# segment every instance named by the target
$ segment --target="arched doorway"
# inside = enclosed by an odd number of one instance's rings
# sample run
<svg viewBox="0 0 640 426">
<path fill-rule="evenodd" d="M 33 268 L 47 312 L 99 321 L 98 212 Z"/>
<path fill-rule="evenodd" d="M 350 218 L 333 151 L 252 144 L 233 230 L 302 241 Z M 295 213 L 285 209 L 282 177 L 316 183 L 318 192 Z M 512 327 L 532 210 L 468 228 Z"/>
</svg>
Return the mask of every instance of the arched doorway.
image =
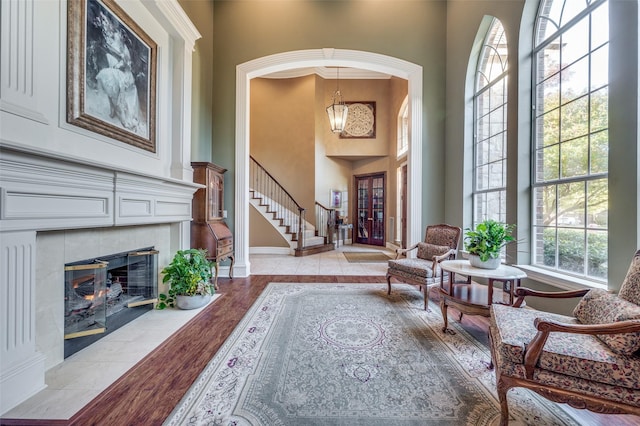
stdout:
<svg viewBox="0 0 640 426">
<path fill-rule="evenodd" d="M 408 80 L 409 113 L 410 119 L 410 143 L 408 157 L 408 220 L 407 225 L 408 245 L 421 240 L 421 212 L 422 174 L 420 164 L 422 156 L 422 102 L 423 72 L 421 66 L 399 59 L 369 52 L 339 49 L 325 48 L 280 53 L 260 58 L 236 66 L 236 87 L 235 182 L 236 197 L 235 214 L 235 260 L 234 271 L 237 276 L 246 276 L 250 275 L 249 252 L 249 134 L 250 116 L 249 112 L 250 80 L 267 74 L 301 68 L 320 66 L 333 66 L 357 68 L 384 73 Z"/>
</svg>

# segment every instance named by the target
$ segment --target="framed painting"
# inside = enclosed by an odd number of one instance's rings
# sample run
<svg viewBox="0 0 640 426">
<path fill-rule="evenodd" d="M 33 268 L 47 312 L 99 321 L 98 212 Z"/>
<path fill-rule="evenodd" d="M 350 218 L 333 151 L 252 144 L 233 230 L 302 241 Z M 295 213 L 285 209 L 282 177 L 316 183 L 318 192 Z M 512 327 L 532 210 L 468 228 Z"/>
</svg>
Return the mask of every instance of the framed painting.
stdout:
<svg viewBox="0 0 640 426">
<path fill-rule="evenodd" d="M 376 102 L 370 101 L 362 102 L 346 102 L 348 109 L 347 121 L 344 130 L 340 133 L 339 137 L 344 139 L 347 138 L 376 138 Z"/>
<path fill-rule="evenodd" d="M 331 208 L 340 208 L 342 204 L 342 192 L 339 190 L 331 190 L 330 198 L 330 204 Z"/>
<path fill-rule="evenodd" d="M 100 134 L 151 152 L 156 152 L 156 67 L 157 45 L 113 0 L 74 0 L 68 2 L 67 31 L 67 122 Z"/>
</svg>

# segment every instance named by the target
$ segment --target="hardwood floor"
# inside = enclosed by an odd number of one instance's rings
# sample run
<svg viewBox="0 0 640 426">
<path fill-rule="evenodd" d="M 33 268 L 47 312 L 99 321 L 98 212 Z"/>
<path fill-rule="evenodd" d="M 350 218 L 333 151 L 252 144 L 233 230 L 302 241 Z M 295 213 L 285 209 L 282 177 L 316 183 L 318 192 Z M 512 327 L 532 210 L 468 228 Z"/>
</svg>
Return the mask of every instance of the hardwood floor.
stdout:
<svg viewBox="0 0 640 426">
<path fill-rule="evenodd" d="M 386 283 L 384 276 L 361 276 L 345 275 L 341 276 L 297 275 L 255 275 L 247 278 L 219 279 L 221 297 L 208 307 L 130 370 L 69 420 L 20 420 L 2 419 L 2 425 L 110 425 L 160 425 L 176 406 L 209 361 L 218 350 L 269 282 Z M 575 410 L 583 425 L 640 425 L 640 418 L 632 416 L 604 416 Z M 462 323 L 475 335 L 486 336 L 487 318 L 465 316 Z M 450 309 L 450 321 L 457 317 L 456 311 Z"/>
</svg>

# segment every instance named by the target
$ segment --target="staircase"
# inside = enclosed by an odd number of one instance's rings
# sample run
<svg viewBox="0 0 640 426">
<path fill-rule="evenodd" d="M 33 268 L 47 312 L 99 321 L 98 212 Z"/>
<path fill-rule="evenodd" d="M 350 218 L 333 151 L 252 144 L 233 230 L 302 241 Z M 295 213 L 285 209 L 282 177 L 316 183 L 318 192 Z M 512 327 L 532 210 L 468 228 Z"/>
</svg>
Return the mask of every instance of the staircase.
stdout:
<svg viewBox="0 0 640 426">
<path fill-rule="evenodd" d="M 333 238 L 333 230 L 335 222 L 335 210 L 325 208 L 316 202 L 315 211 L 316 223 L 325 225 L 321 229 L 317 229 L 305 219 L 306 209 L 300 206 L 290 195 L 254 158 L 250 157 L 251 162 L 250 169 L 250 203 L 263 217 L 269 221 L 272 225 L 289 244 L 291 253 L 297 256 L 304 256 L 334 249 Z"/>
</svg>

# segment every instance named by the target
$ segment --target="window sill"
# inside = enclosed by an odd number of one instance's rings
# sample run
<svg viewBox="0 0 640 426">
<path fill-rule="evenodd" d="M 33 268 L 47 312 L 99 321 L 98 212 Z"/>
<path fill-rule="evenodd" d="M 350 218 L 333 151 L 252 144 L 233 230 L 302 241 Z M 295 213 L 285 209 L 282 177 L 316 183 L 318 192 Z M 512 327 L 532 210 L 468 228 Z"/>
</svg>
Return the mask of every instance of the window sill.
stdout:
<svg viewBox="0 0 640 426">
<path fill-rule="evenodd" d="M 565 290 L 576 290 L 588 288 L 598 288 L 607 290 L 607 285 L 604 283 L 599 283 L 575 277 L 572 277 L 529 265 L 512 265 L 527 272 L 527 278 Z"/>
</svg>

